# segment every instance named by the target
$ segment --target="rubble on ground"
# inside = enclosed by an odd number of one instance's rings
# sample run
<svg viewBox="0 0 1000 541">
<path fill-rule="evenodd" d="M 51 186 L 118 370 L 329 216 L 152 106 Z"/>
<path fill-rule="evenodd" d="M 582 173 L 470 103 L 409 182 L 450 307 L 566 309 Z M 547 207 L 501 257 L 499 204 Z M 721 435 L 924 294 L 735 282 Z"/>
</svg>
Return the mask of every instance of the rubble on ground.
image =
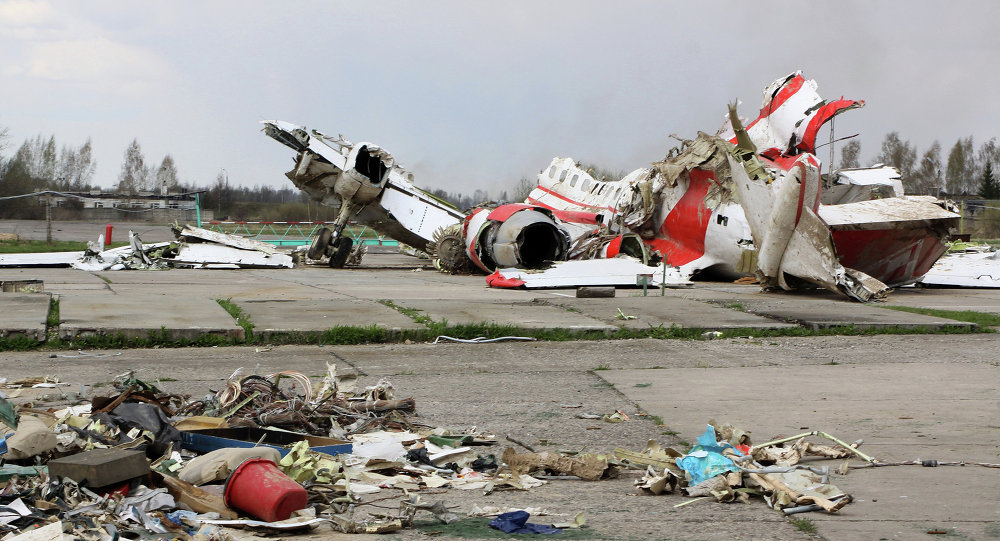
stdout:
<svg viewBox="0 0 1000 541">
<path fill-rule="evenodd" d="M 416 516 L 448 523 L 457 520 L 459 511 L 474 517 L 494 517 L 489 526 L 509 532 L 557 533 L 559 529 L 587 527 L 582 512 L 567 522 L 528 523 L 528 517 L 548 514 L 547 510 L 479 507 L 456 509 L 420 496 L 431 489 L 473 491 L 531 490 L 558 478 L 594 482 L 625 475 L 636 477 L 634 484 L 642 494 L 676 494 L 725 502 L 749 502 L 753 496 L 786 513 L 819 510 L 835 513 L 852 499 L 830 482 L 830 467 L 801 462 L 806 456 L 830 459 L 860 458 L 870 465 L 877 462 L 846 442 L 817 431 L 753 446 L 748 433 L 730 425 L 709 426 L 688 452 L 662 447 L 653 440 L 641 452 L 620 448 L 606 454 L 537 451 L 508 435 L 505 439 L 527 449 L 500 448 L 496 436 L 475 428 L 457 431 L 421 424 L 414 397 L 400 397 L 386 378 L 365 386 L 354 374 L 340 374 L 330 364 L 326 374 L 317 380 L 294 370 L 263 375 L 237 370 L 220 389 L 198 397 L 169 393 L 127 372 L 114 379 L 103 396 L 86 397 L 83 386 L 77 394 L 70 385 L 52 377 L 3 382 L 0 419 L 7 427 L 0 448 L 5 463 L 0 470 L 0 529 L 13 537 L 30 532 L 98 541 L 128 538 L 239 539 L 253 536 L 245 531 L 292 532 L 323 528 L 349 533 L 384 533 L 411 527 Z M 35 388 L 45 389 L 62 398 L 60 406 L 46 409 Z M 369 507 L 376 493 L 389 493 L 376 500 L 395 500 L 398 510 L 386 514 L 384 505 Z M 832 445 L 806 440 L 812 437 L 829 439 Z"/>
<path fill-rule="evenodd" d="M 220 233 L 188 225 L 182 227 L 176 224 L 172 228 L 177 241 L 145 244 L 135 232 L 129 230 L 129 245 L 106 250 L 103 233 L 96 241 L 88 242 L 88 248 L 82 252 L 69 252 L 6 254 L 0 255 L 0 267 L 71 267 L 79 270 L 94 271 L 125 270 L 158 270 L 172 268 L 215 269 L 268 268 L 294 268 L 292 256 L 281 251 L 267 243 L 234 235 Z"/>
</svg>

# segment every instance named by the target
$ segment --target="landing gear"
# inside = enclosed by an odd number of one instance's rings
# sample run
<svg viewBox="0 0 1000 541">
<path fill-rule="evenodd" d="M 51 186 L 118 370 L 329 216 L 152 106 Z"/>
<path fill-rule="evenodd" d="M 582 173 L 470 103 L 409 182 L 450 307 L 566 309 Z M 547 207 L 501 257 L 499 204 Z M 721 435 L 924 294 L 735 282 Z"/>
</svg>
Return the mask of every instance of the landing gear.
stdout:
<svg viewBox="0 0 1000 541">
<path fill-rule="evenodd" d="M 332 268 L 343 268 L 351 252 L 353 245 L 353 239 L 346 237 L 341 237 L 338 242 L 334 246 L 334 252 L 330 255 L 329 266 Z"/>
<path fill-rule="evenodd" d="M 309 259 L 318 260 L 325 256 L 326 251 L 332 237 L 332 233 L 330 229 L 324 227 L 319 230 L 317 235 L 313 240 L 306 254 Z"/>
</svg>

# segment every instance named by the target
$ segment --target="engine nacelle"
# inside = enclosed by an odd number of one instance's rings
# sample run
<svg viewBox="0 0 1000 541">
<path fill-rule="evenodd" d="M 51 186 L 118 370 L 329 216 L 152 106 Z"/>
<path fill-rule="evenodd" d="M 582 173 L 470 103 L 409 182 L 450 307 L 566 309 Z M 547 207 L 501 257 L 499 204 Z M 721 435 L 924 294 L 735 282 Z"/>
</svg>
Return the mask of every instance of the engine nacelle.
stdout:
<svg viewBox="0 0 1000 541">
<path fill-rule="evenodd" d="M 507 204 L 492 210 L 478 209 L 466 219 L 464 230 L 466 252 L 475 265 L 488 273 L 500 268 L 514 267 L 531 269 L 544 267 L 546 262 L 566 260 L 569 250 L 569 236 L 549 210 L 542 207 L 520 204 Z"/>
</svg>

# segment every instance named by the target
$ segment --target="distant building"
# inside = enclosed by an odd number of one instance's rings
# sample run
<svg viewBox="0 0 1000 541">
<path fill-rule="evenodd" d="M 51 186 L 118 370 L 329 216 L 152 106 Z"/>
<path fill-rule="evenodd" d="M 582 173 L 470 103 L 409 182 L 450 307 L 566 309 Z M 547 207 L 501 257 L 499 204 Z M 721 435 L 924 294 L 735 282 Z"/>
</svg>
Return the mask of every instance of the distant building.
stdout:
<svg viewBox="0 0 1000 541">
<path fill-rule="evenodd" d="M 99 221 L 112 220 L 161 222 L 211 220 L 214 214 L 211 210 L 201 209 L 199 214 L 196 193 L 184 193 L 170 194 L 162 189 L 158 195 L 153 192 L 140 192 L 136 194 L 124 194 L 95 190 L 88 192 L 63 192 L 64 195 L 50 195 L 55 219 L 66 220 L 90 220 Z M 47 197 L 39 197 L 39 206 L 46 205 Z"/>
<path fill-rule="evenodd" d="M 152 192 L 140 192 L 133 195 L 105 192 L 95 190 L 88 192 L 66 192 L 65 196 L 51 196 L 53 207 L 78 208 L 91 209 L 98 209 L 103 208 L 129 210 L 157 209 L 196 210 L 196 199 L 194 193 L 168 194 L 164 193 L 156 194 Z M 40 204 L 45 205 L 45 198 L 40 198 Z M 79 201 L 75 203 L 70 201 Z"/>
</svg>

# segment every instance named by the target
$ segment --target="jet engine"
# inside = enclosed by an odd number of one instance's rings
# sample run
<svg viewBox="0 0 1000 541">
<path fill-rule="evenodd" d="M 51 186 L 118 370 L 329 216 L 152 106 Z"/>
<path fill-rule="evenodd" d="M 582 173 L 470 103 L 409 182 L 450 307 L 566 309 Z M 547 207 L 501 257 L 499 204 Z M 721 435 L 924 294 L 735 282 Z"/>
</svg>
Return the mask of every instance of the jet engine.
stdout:
<svg viewBox="0 0 1000 541">
<path fill-rule="evenodd" d="M 543 268 L 547 262 L 567 259 L 570 237 L 549 209 L 523 204 L 506 204 L 493 209 L 478 209 L 466 219 L 464 226 L 464 237 L 466 253 L 475 265 L 486 272 L 493 272 L 500 268 L 516 267 L 530 269 Z"/>
</svg>

